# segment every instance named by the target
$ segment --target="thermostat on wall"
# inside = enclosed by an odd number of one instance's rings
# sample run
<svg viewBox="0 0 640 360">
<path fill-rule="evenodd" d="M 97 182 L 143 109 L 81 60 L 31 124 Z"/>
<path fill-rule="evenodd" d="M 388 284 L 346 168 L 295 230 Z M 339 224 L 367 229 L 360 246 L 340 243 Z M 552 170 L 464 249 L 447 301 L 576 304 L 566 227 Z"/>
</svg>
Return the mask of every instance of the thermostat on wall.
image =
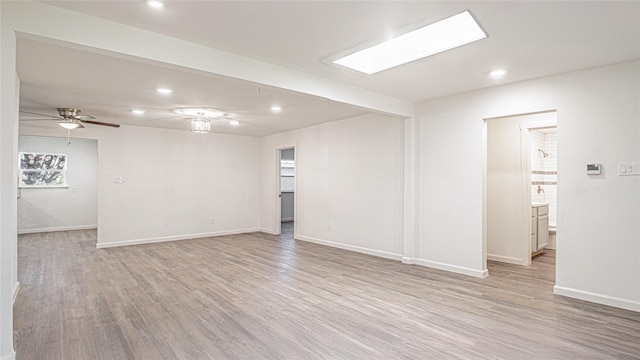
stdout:
<svg viewBox="0 0 640 360">
<path fill-rule="evenodd" d="M 600 175 L 601 173 L 601 164 L 599 163 L 588 163 L 587 166 L 587 174 L 590 175 Z"/>
</svg>

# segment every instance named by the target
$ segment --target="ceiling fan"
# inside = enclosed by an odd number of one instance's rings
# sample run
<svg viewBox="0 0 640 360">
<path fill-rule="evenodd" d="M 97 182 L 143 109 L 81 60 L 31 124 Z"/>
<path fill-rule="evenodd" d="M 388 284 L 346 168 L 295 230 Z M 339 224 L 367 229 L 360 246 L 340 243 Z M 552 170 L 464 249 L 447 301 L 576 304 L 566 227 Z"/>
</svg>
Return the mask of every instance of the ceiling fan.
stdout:
<svg viewBox="0 0 640 360">
<path fill-rule="evenodd" d="M 60 126 L 68 130 L 80 128 L 84 128 L 84 124 L 98 125 L 119 128 L 119 124 L 108 123 L 104 122 L 96 121 L 94 116 L 88 115 L 81 115 L 81 110 L 73 108 L 56 108 L 60 116 L 53 116 L 31 112 L 24 111 L 20 111 L 21 113 L 45 117 L 38 119 L 25 119 L 22 121 L 49 120 L 57 121 Z"/>
</svg>

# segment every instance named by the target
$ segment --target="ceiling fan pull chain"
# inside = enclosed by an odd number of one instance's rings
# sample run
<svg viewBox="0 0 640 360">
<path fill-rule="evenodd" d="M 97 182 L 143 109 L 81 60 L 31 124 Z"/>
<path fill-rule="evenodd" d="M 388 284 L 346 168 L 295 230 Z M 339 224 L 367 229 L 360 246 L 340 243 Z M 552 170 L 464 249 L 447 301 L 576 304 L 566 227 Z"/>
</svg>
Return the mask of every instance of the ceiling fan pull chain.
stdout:
<svg viewBox="0 0 640 360">
<path fill-rule="evenodd" d="M 70 144 L 70 129 L 67 129 L 67 146 L 70 146 L 71 142 Z"/>
</svg>

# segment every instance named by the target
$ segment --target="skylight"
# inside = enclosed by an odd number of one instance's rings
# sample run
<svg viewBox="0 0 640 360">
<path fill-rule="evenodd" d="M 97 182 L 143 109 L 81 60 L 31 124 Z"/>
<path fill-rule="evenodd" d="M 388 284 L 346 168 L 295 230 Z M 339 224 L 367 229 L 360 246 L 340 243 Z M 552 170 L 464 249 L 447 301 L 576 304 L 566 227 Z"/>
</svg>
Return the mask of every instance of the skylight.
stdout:
<svg viewBox="0 0 640 360">
<path fill-rule="evenodd" d="M 486 33 L 482 30 L 468 10 L 461 13 L 368 48 L 354 53 L 334 61 L 334 63 L 371 75 L 378 72 L 470 43 L 487 37 Z"/>
</svg>

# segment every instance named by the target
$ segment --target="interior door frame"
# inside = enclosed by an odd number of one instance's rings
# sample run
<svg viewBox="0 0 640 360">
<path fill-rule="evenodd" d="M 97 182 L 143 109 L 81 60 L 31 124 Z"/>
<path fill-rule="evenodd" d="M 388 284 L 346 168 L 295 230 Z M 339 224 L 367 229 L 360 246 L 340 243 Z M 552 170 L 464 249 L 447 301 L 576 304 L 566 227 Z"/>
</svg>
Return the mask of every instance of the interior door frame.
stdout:
<svg viewBox="0 0 640 360">
<path fill-rule="evenodd" d="M 483 209 L 483 254 L 484 268 L 487 268 L 488 229 L 487 206 L 489 196 L 487 186 L 488 176 L 487 178 L 488 158 L 487 148 L 488 140 L 488 120 L 497 119 L 523 117 L 531 115 L 554 114 L 553 120 L 531 120 L 521 121 L 519 125 L 520 133 L 520 163 L 521 167 L 520 190 L 520 208 L 521 212 L 519 216 L 520 222 L 519 240 L 516 240 L 522 244 L 526 242 L 527 246 L 523 247 L 522 260 L 520 265 L 529 266 L 531 263 L 531 244 L 530 240 L 531 228 L 531 177 L 530 130 L 552 126 L 557 126 L 558 109 L 551 109 L 534 112 L 509 115 L 496 117 L 484 118 L 484 122 L 482 131 L 483 143 Z"/>
</svg>

